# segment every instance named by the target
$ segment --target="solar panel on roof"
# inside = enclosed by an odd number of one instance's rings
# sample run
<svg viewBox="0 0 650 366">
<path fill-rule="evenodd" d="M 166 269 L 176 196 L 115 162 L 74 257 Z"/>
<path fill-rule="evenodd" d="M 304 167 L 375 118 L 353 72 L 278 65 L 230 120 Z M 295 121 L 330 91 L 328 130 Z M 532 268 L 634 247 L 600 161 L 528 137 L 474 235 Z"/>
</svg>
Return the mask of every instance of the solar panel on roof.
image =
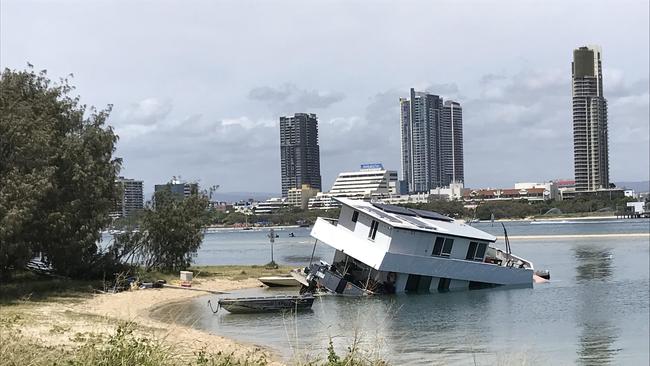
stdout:
<svg viewBox="0 0 650 366">
<path fill-rule="evenodd" d="M 445 216 L 435 212 L 423 210 L 415 209 L 409 209 L 419 216 L 423 218 L 451 222 L 454 220 L 452 218 Z"/>
<path fill-rule="evenodd" d="M 412 216 L 397 214 L 401 219 L 410 223 L 420 228 L 427 229 L 434 229 L 434 227 L 427 224 L 428 223 L 423 222 Z"/>
<path fill-rule="evenodd" d="M 378 215 L 378 216 L 387 220 L 394 223 L 401 223 L 401 221 L 389 215 L 388 215 L 384 212 L 371 207 L 363 207 L 363 209 L 368 210 L 366 211 L 372 212 Z"/>
<path fill-rule="evenodd" d="M 402 215 L 411 216 L 418 216 L 424 218 L 450 222 L 454 220 L 453 219 L 435 212 L 423 210 L 408 208 L 394 205 L 375 203 L 373 203 L 373 207 L 374 206 L 386 212 Z"/>
<path fill-rule="evenodd" d="M 404 207 L 393 205 L 376 203 L 372 203 L 372 205 L 386 212 L 410 216 L 415 216 L 415 213 Z"/>
</svg>

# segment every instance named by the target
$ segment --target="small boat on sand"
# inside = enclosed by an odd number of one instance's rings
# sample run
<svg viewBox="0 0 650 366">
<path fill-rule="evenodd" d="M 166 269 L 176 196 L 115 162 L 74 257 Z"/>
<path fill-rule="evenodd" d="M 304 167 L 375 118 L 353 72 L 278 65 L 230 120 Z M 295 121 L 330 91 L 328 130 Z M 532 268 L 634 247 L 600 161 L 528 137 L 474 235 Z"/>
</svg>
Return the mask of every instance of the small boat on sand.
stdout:
<svg viewBox="0 0 650 366">
<path fill-rule="evenodd" d="M 220 299 L 218 303 L 220 307 L 232 313 L 250 313 L 269 312 L 289 310 L 307 310 L 311 308 L 315 297 L 309 293 L 304 295 L 285 295 L 279 296 L 257 297 L 227 298 Z"/>
<path fill-rule="evenodd" d="M 302 285 L 296 279 L 290 276 L 269 276 L 265 277 L 261 277 L 257 279 L 268 287 L 292 287 Z"/>
</svg>

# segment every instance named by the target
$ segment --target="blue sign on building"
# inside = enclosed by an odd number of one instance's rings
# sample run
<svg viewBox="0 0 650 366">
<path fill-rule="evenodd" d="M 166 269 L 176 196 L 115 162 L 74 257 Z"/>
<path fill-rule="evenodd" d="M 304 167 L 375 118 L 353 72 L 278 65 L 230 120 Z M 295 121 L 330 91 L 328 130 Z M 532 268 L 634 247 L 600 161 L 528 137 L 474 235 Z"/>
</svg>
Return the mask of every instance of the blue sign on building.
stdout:
<svg viewBox="0 0 650 366">
<path fill-rule="evenodd" d="M 361 170 L 376 169 L 384 169 L 382 163 L 367 163 L 365 164 L 361 164 L 360 166 Z"/>
</svg>

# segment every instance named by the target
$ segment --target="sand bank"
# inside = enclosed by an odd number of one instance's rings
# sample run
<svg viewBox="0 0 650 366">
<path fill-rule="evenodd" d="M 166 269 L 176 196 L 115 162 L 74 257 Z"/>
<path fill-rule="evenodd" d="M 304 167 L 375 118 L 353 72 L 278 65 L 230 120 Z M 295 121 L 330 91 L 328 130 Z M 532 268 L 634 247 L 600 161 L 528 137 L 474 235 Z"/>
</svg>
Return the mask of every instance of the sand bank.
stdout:
<svg viewBox="0 0 650 366">
<path fill-rule="evenodd" d="M 141 289 L 112 294 L 98 294 L 86 299 L 72 301 L 29 303 L 29 309 L 23 310 L 23 314 L 29 314 L 29 318 L 22 322 L 21 333 L 47 345 L 58 346 L 73 346 L 75 337 L 107 334 L 111 334 L 121 321 L 136 323 L 136 332 L 159 339 L 172 346 L 175 353 L 181 357 L 185 355 L 191 356 L 200 351 L 230 353 L 243 358 L 248 355 L 258 359 L 262 356 L 269 360 L 271 365 L 282 365 L 279 359 L 269 350 L 257 345 L 243 343 L 181 325 L 164 323 L 153 318 L 150 314 L 156 309 L 171 303 L 185 301 L 198 296 L 206 296 L 207 292 L 168 288 L 159 289 Z M 253 278 L 242 280 L 216 279 L 210 278 L 196 281 L 193 287 L 223 292 L 260 286 L 259 282 Z"/>
</svg>

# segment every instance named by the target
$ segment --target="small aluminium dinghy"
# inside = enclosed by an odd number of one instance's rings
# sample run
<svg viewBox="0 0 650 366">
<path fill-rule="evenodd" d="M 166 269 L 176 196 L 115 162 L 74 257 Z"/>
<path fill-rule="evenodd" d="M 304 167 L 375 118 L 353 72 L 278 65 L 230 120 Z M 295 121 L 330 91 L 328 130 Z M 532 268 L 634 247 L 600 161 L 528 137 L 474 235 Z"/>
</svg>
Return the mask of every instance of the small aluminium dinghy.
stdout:
<svg viewBox="0 0 650 366">
<path fill-rule="evenodd" d="M 261 297 L 224 298 L 218 301 L 219 306 L 232 313 L 251 313 L 268 312 L 288 310 L 306 310 L 310 309 L 313 303 L 314 299 L 313 295 L 309 294 L 303 295 L 288 295 Z"/>
<path fill-rule="evenodd" d="M 268 287 L 288 287 L 299 286 L 302 284 L 290 276 L 269 276 L 265 277 L 261 277 L 257 279 Z"/>
</svg>

